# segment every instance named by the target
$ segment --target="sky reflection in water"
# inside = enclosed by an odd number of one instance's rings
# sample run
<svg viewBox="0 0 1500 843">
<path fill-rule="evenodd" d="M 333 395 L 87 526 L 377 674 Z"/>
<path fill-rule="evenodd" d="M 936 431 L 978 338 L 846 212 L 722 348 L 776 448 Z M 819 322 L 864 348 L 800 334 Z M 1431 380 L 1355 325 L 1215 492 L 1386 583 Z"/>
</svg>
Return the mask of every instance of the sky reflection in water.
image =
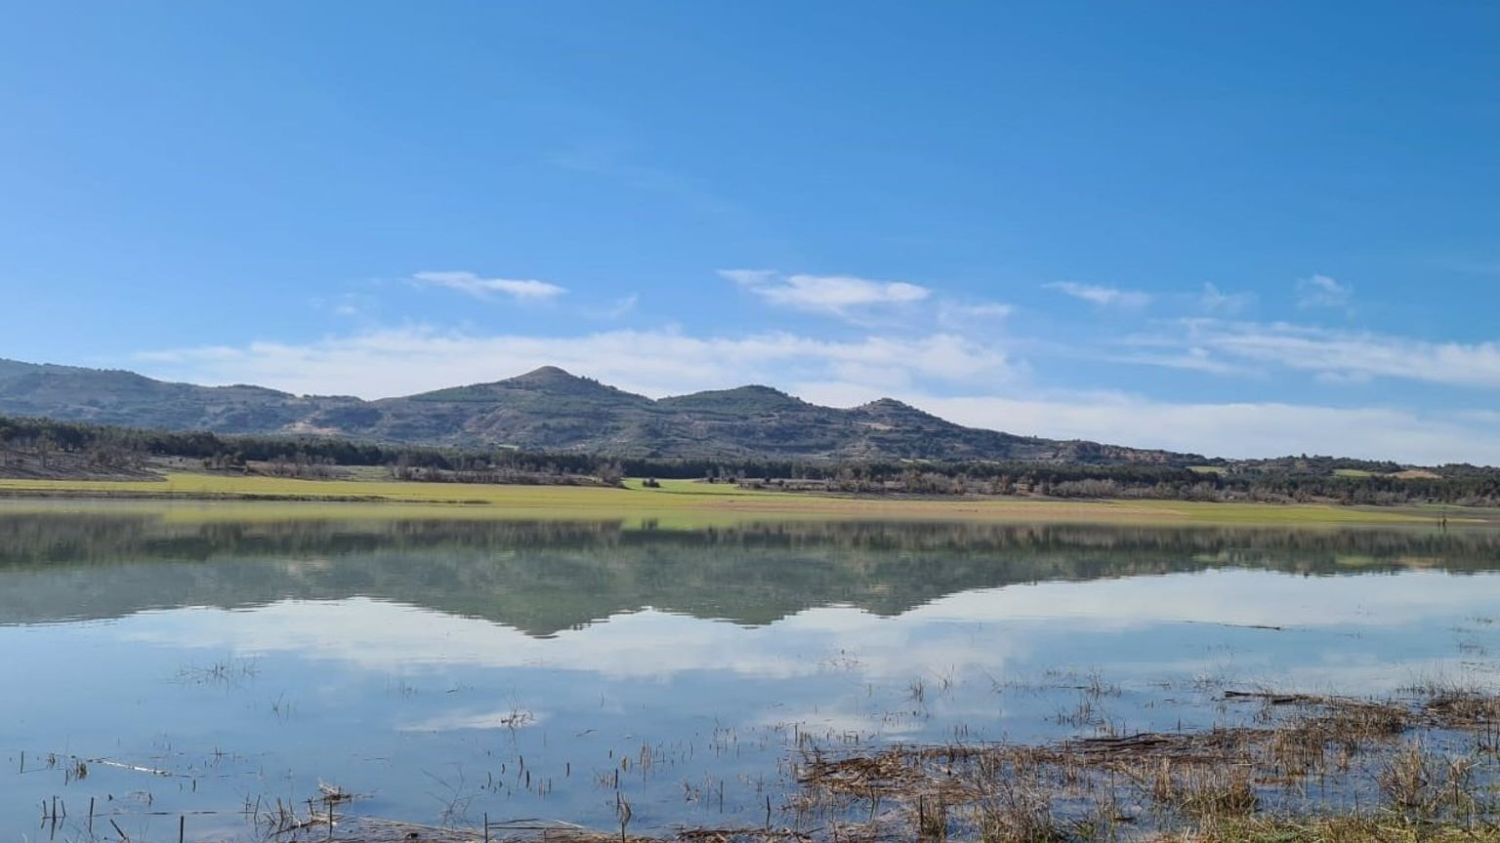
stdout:
<svg viewBox="0 0 1500 843">
<path fill-rule="evenodd" d="M 1084 732 L 1210 725 L 1250 714 L 1219 701 L 1226 685 L 1381 695 L 1429 679 L 1495 684 L 1500 643 L 1500 539 L 1483 533 L 1259 531 L 933 525 L 765 525 L 701 532 L 631 530 L 616 524 L 543 525 L 484 522 L 203 521 L 104 509 L 0 514 L 0 661 L 10 689 L 0 697 L 0 746 L 10 763 L 0 777 L 0 824 L 13 840 L 36 830 L 40 803 L 57 795 L 80 818 L 93 797 L 137 840 L 165 836 L 188 811 L 193 830 L 242 833 L 245 801 L 305 801 L 325 781 L 363 795 L 354 811 L 431 822 L 510 817 L 558 817 L 607 827 L 613 822 L 615 773 L 634 806 L 636 829 L 687 823 L 761 822 L 766 794 L 777 795 L 798 737 L 824 742 L 987 740 L 1037 741 Z M 66 755 L 164 770 L 162 777 L 93 763 L 82 781 L 71 780 Z"/>
</svg>

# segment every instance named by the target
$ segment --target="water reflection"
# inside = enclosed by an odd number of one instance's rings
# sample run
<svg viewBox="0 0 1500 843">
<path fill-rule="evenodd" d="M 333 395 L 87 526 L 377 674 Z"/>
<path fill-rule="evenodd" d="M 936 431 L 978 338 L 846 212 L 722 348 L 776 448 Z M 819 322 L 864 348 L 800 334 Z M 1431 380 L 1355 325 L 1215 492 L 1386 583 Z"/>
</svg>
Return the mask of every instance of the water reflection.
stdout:
<svg viewBox="0 0 1500 843">
<path fill-rule="evenodd" d="M 1177 529 L 1065 526 L 772 524 L 686 532 L 610 523 L 511 523 L 476 520 L 227 520 L 192 510 L 0 513 L 0 670 L 13 690 L 0 696 L 0 743 L 16 772 L 0 775 L 0 827 L 29 831 L 41 800 L 105 801 L 132 839 L 152 839 L 189 810 L 196 830 L 241 834 L 246 799 L 305 799 L 325 780 L 362 794 L 357 811 L 434 822 L 470 816 L 546 816 L 609 826 L 617 778 L 635 807 L 637 828 L 754 817 L 784 785 L 785 761 L 803 741 L 1038 740 L 1082 732 L 1206 725 L 1239 715 L 1221 701 L 1226 684 L 1377 694 L 1431 678 L 1493 683 L 1500 636 L 1500 537 L 1487 532 Z M 81 782 L 66 773 L 72 755 L 164 770 L 167 778 L 96 764 Z"/>
<path fill-rule="evenodd" d="M 326 600 L 362 596 L 496 621 L 541 637 L 643 607 L 751 625 L 766 624 L 818 605 L 853 605 L 879 615 L 896 615 L 948 594 L 1023 583 L 1143 576 L 1242 567 L 1315 575 L 1435 570 L 1458 574 L 1500 570 L 1500 533 L 1492 531 L 1125 528 L 1120 526 L 832 523 L 760 524 L 696 531 L 625 527 L 620 522 L 514 522 L 445 520 L 241 522 L 184 522 L 158 515 L 111 515 L 97 512 L 8 515 L 0 507 L 0 567 L 8 586 L 0 596 L 0 624 L 117 617 L 148 609 L 188 605 L 242 608 L 289 598 Z"/>
</svg>

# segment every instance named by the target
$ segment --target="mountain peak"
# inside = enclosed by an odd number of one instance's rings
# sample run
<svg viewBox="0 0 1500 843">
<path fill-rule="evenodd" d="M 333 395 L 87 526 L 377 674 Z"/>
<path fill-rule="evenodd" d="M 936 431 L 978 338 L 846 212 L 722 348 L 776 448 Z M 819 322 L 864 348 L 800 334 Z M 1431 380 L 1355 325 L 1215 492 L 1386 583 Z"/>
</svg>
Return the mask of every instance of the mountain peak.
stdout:
<svg viewBox="0 0 1500 843">
<path fill-rule="evenodd" d="M 895 411 L 910 411 L 923 412 L 910 405 L 893 398 L 887 397 L 882 397 L 859 406 L 857 409 L 868 410 Z"/>
<path fill-rule="evenodd" d="M 750 413 L 776 411 L 805 406 L 805 402 L 780 390 L 768 386 L 752 384 L 729 389 L 704 391 L 661 399 L 660 404 L 679 409 Z"/>
<path fill-rule="evenodd" d="M 503 380 L 502 383 L 520 386 L 544 386 L 552 384 L 569 384 L 587 380 L 554 365 L 545 365 L 519 375 Z"/>
<path fill-rule="evenodd" d="M 883 397 L 859 406 L 856 411 L 878 416 L 929 419 L 937 419 L 937 417 L 918 408 L 895 399 L 887 397 Z"/>
<path fill-rule="evenodd" d="M 794 398 L 790 394 L 784 391 L 770 386 L 758 384 L 751 384 L 737 388 L 749 394 L 773 395 L 785 398 Z"/>
<path fill-rule="evenodd" d="M 649 399 L 631 394 L 589 378 L 577 376 L 555 366 L 547 365 L 507 379 L 444 389 L 409 396 L 405 399 L 385 399 L 389 401 L 413 400 L 425 401 L 494 403 L 528 395 L 527 400 L 543 400 L 551 398 L 581 398 L 613 401 L 624 400 L 649 403 Z"/>
</svg>

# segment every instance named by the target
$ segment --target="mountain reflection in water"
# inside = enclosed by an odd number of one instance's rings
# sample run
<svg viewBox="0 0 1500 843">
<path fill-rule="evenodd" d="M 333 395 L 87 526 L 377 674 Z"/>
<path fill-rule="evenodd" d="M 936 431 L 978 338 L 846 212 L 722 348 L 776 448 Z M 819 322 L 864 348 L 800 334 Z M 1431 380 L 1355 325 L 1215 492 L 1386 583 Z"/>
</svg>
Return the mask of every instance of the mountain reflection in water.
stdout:
<svg viewBox="0 0 1500 843">
<path fill-rule="evenodd" d="M 911 524 L 840 522 L 759 524 L 699 530 L 632 529 L 619 522 L 524 522 L 477 520 L 319 520 L 183 523 L 156 515 L 98 513 L 7 514 L 0 508 L 0 624 L 110 618 L 174 606 L 255 607 L 290 598 L 320 600 L 366 597 L 501 623 L 539 637 L 645 607 L 748 625 L 766 624 L 810 608 L 844 604 L 889 617 L 954 593 L 1026 583 L 1146 576 L 1239 567 L 1320 576 L 1428 569 L 1458 574 L 1500 570 L 1500 532 L 1422 529 L 1326 529 L 1173 528 L 1070 525 Z"/>
<path fill-rule="evenodd" d="M 1500 642 L 1500 534 L 1416 529 L 1256 529 L 942 523 L 768 522 L 690 531 L 619 522 L 513 522 L 461 517 L 340 517 L 339 506 L 287 511 L 287 507 L 0 503 L 0 675 L 14 691 L 0 695 L 0 828 L 34 835 L 37 806 L 57 797 L 74 811 L 94 798 L 132 839 L 157 839 L 185 815 L 189 835 L 258 840 L 244 825 L 247 801 L 302 802 L 328 782 L 362 795 L 348 811 L 433 823 L 490 817 L 549 817 L 605 828 L 616 823 L 615 783 L 634 806 L 633 830 L 763 823 L 767 794 L 777 806 L 794 787 L 788 762 L 810 747 L 994 740 L 1033 742 L 1108 732 L 1204 728 L 1255 716 L 1255 706 L 1226 703 L 1230 686 L 1383 695 L 1424 680 L 1495 683 Z"/>
</svg>

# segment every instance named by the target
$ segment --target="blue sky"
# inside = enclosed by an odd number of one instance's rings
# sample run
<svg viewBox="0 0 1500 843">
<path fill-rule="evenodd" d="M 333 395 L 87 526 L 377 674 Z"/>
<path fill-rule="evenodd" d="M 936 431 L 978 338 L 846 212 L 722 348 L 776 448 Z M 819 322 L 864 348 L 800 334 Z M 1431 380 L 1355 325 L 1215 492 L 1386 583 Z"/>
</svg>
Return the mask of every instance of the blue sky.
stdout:
<svg viewBox="0 0 1500 843">
<path fill-rule="evenodd" d="M 388 395 L 508 376 L 547 362 L 655 396 L 758 380 L 834 405 L 893 395 L 961 422 L 1022 432 L 1249 456 L 1308 451 L 1424 461 L 1500 461 L 1500 353 L 1493 316 L 1500 307 L 1500 108 L 1500 8 L 1491 4 L 857 3 L 146 3 L 8 3 L 0 47 L 0 297 L 6 307 L 0 357 L 121 368 L 203 383 L 253 381 L 300 392 Z"/>
</svg>

